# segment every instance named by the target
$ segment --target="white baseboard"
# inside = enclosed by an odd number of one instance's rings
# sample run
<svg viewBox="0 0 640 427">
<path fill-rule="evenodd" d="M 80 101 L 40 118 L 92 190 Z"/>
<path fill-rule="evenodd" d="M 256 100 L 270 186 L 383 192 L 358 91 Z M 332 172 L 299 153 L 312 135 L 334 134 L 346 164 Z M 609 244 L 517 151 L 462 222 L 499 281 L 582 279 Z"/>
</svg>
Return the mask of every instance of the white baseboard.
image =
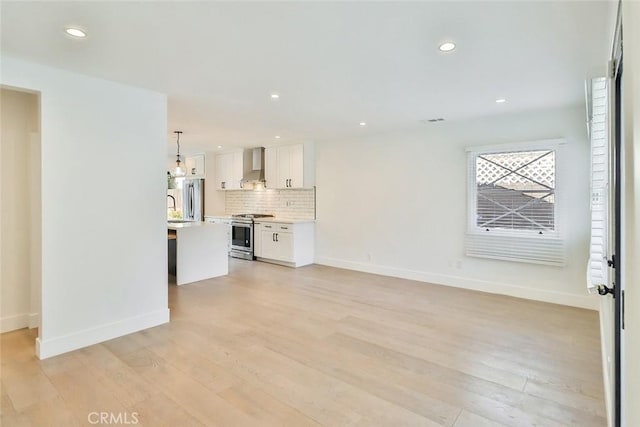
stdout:
<svg viewBox="0 0 640 427">
<path fill-rule="evenodd" d="M 29 313 L 21 314 L 0 318 L 0 333 L 3 333 L 19 329 L 25 328 L 29 326 Z"/>
<path fill-rule="evenodd" d="M 598 299 L 588 295 L 584 296 L 546 290 L 529 288 L 511 284 L 498 283 L 491 281 L 472 279 L 463 277 L 383 266 L 359 262 L 342 260 L 328 257 L 319 257 L 315 260 L 317 264 L 387 276 L 419 281 L 460 288 L 533 300 L 594 310 L 598 310 Z"/>
<path fill-rule="evenodd" d="M 29 329 L 39 328 L 40 324 L 39 325 L 40 319 L 39 313 L 30 313 L 29 318 L 28 325 Z"/>
<path fill-rule="evenodd" d="M 84 330 L 67 335 L 43 340 L 36 338 L 36 354 L 41 359 L 45 359 L 57 355 L 112 339 L 135 332 L 169 322 L 170 316 L 170 312 L 168 308 L 115 322 Z"/>
</svg>

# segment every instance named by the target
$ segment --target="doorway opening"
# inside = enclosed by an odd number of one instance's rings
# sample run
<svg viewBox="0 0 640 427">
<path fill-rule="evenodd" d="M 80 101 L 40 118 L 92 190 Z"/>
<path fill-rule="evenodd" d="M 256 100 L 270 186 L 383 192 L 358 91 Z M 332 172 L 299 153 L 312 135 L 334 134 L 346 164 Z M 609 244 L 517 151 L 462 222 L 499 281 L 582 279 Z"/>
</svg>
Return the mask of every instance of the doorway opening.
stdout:
<svg viewBox="0 0 640 427">
<path fill-rule="evenodd" d="M 0 150 L 0 332 L 5 333 L 29 327 L 35 349 L 35 339 L 41 331 L 42 240 L 41 235 L 41 170 L 40 93 L 6 86 L 0 86 L 1 145 Z"/>
</svg>

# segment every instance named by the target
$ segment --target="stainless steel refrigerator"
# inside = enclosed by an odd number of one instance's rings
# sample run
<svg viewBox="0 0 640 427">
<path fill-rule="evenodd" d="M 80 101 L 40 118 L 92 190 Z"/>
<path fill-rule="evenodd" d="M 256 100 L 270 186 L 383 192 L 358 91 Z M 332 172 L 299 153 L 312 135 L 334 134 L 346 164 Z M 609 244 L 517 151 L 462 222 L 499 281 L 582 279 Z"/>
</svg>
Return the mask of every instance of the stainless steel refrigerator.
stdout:
<svg viewBox="0 0 640 427">
<path fill-rule="evenodd" d="M 173 199 L 178 201 L 178 205 L 182 204 L 182 218 L 178 218 L 174 217 L 169 219 L 181 219 L 185 221 L 204 221 L 204 179 L 194 179 L 184 178 L 181 183 L 176 183 L 176 188 L 168 190 L 168 195 Z M 168 205 L 168 209 L 172 209 L 172 207 Z"/>
</svg>

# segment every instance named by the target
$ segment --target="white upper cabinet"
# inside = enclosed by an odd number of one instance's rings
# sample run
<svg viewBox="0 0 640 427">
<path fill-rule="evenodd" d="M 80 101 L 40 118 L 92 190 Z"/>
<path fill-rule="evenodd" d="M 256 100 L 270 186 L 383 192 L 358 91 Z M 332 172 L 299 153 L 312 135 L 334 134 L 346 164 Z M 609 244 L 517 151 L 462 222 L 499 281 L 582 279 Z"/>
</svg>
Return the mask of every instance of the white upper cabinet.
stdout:
<svg viewBox="0 0 640 427">
<path fill-rule="evenodd" d="M 218 190 L 229 190 L 240 189 L 243 176 L 243 150 L 222 154 L 215 155 L 215 188 Z"/>
<path fill-rule="evenodd" d="M 278 181 L 279 183 L 278 174 L 277 151 L 278 147 L 265 148 L 265 188 L 279 188 Z"/>
<path fill-rule="evenodd" d="M 185 158 L 186 175 L 187 177 L 200 178 L 205 178 L 205 155 L 203 154 L 189 156 Z"/>
<path fill-rule="evenodd" d="M 265 175 L 267 188 L 278 188 L 282 189 L 293 188 L 311 188 L 315 185 L 314 150 L 313 144 L 309 143 L 304 144 L 300 144 L 267 148 L 265 151 Z"/>
</svg>

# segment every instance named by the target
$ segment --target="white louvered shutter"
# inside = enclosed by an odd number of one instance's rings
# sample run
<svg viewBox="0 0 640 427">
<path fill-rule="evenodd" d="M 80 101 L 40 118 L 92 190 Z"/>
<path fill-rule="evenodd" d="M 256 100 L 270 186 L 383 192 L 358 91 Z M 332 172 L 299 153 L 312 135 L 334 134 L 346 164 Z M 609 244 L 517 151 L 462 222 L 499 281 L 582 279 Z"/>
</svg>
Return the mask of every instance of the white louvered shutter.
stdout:
<svg viewBox="0 0 640 427">
<path fill-rule="evenodd" d="M 596 78 L 591 81 L 592 87 L 591 95 L 592 111 L 590 122 L 591 163 L 591 228 L 590 255 L 587 276 L 587 286 L 590 292 L 595 292 L 596 287 L 600 284 L 607 284 L 608 275 L 607 256 L 608 193 L 609 184 L 608 179 L 609 173 L 608 144 L 608 113 L 607 82 L 605 78 Z"/>
</svg>

